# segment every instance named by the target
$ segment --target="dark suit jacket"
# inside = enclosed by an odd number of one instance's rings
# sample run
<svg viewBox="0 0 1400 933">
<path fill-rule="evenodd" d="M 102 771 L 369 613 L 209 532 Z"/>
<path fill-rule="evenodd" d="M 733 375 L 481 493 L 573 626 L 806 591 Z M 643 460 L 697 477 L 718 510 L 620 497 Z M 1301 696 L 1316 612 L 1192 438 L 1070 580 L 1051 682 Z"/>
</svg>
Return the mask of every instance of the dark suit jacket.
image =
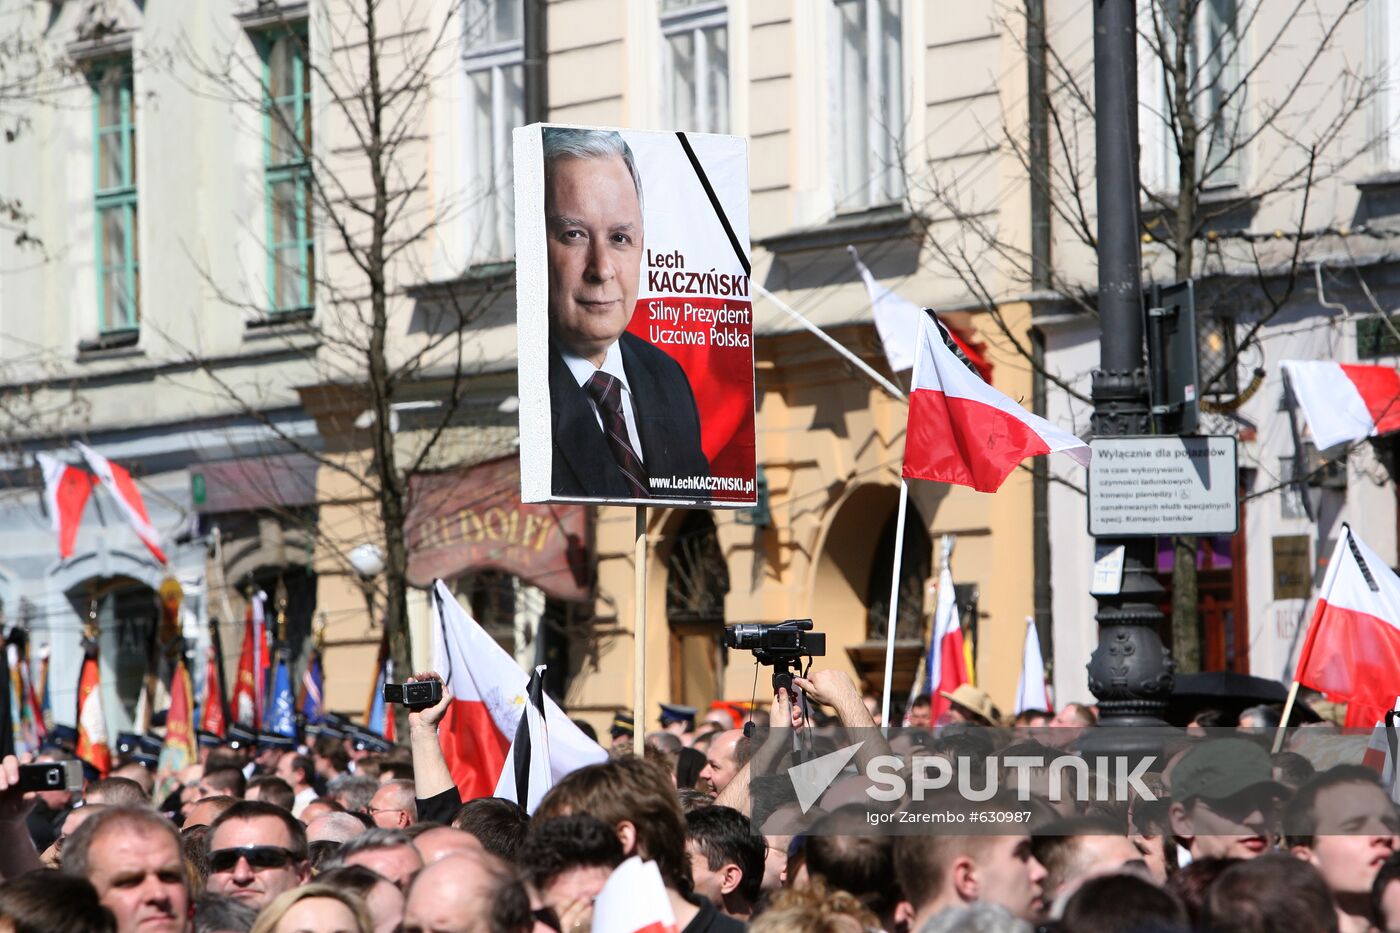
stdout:
<svg viewBox="0 0 1400 933">
<path fill-rule="evenodd" d="M 640 337 L 624 332 L 619 341 L 633 404 L 643 461 L 649 477 L 709 476 L 709 464 L 702 450 L 700 421 L 694 396 L 684 371 L 672 358 Z M 577 384 L 557 349 L 551 344 L 549 372 L 553 448 L 552 491 L 559 496 L 632 498 L 633 494 L 617 466 L 585 391 Z M 653 498 L 708 499 L 705 490 L 664 490 L 652 488 Z"/>
</svg>

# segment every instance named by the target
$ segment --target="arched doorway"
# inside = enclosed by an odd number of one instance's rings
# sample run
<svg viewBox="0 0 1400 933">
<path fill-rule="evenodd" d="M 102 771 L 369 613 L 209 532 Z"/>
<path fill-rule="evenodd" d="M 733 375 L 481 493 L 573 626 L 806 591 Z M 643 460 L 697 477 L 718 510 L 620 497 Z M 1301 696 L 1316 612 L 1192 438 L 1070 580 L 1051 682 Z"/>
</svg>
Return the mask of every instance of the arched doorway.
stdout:
<svg viewBox="0 0 1400 933">
<path fill-rule="evenodd" d="M 694 511 L 688 513 L 673 536 L 667 562 L 666 609 L 670 635 L 670 701 L 703 709 L 721 695 L 724 672 L 724 651 L 722 638 L 725 621 L 724 603 L 729 590 L 728 569 L 720 547 L 714 521 L 708 512 Z"/>
</svg>

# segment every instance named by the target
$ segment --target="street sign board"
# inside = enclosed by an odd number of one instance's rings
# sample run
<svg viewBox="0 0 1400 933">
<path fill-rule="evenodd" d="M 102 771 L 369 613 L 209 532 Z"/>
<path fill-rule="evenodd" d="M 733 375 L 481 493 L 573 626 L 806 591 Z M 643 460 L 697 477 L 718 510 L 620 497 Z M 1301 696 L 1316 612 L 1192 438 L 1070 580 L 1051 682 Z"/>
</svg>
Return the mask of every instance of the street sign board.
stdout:
<svg viewBox="0 0 1400 933">
<path fill-rule="evenodd" d="M 1232 437 L 1156 437 L 1099 438 L 1091 442 L 1093 453 L 1089 471 L 1089 533 L 1097 537 L 1135 537 L 1173 535 L 1234 535 L 1238 524 L 1238 480 L 1236 440 Z"/>
</svg>

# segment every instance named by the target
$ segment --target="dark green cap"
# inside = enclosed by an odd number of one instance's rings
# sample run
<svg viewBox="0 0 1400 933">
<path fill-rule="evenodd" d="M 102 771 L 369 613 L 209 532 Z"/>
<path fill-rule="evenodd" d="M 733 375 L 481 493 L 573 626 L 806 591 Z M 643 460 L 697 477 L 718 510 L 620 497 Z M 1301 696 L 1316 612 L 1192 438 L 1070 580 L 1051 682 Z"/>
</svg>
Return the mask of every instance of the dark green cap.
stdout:
<svg viewBox="0 0 1400 933">
<path fill-rule="evenodd" d="M 1171 772 L 1170 781 L 1171 797 L 1179 802 L 1198 797 L 1210 800 L 1223 800 L 1253 788 L 1285 792 L 1284 786 L 1272 780 L 1272 764 L 1269 754 L 1255 742 L 1237 738 L 1208 739 L 1186 753 Z"/>
</svg>

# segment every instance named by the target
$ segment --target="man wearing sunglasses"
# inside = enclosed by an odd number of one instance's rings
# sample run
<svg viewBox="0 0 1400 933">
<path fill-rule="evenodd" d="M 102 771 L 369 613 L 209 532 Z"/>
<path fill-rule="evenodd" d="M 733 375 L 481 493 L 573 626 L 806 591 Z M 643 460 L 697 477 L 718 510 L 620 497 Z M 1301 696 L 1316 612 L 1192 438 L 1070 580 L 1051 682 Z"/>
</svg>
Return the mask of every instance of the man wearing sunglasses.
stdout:
<svg viewBox="0 0 1400 933">
<path fill-rule="evenodd" d="M 208 837 L 210 869 L 206 888 L 211 893 L 232 897 L 259 911 L 282 893 L 306 882 L 310 876 L 305 828 L 286 811 L 273 805 L 255 801 L 243 801 L 230 808 L 213 823 Z"/>
</svg>

